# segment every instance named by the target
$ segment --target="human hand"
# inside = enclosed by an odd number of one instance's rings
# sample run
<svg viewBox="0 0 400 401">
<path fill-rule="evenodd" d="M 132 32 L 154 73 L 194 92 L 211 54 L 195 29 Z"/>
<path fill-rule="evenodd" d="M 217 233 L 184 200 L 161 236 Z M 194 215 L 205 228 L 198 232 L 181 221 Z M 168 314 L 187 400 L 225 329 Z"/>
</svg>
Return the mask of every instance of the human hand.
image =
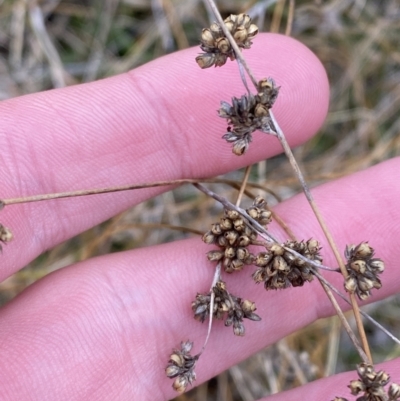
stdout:
<svg viewBox="0 0 400 401">
<path fill-rule="evenodd" d="M 190 305 L 197 291 L 208 290 L 213 270 L 204 254 L 210 249 L 197 238 L 164 245 L 103 256 L 62 269 L 37 282 L 0 310 L 0 400 L 96 400 L 165 400 L 175 396 L 164 370 L 171 348 L 190 338 L 199 348 L 205 339 L 206 327 L 193 320 Z M 154 61 L 127 74 L 89 84 L 17 98 L 0 104 L 0 122 L 2 198 L 79 189 L 187 178 L 211 177 L 275 155 L 282 150 L 274 137 L 258 134 L 246 156 L 236 157 L 221 138 L 227 122 L 211 118 L 221 100 L 229 100 L 232 95 L 240 96 L 243 91 L 235 63 L 230 63 L 222 69 L 200 70 L 194 61 L 198 50 L 192 48 Z M 400 187 L 396 179 L 400 160 L 394 159 L 373 168 L 315 189 L 313 193 L 341 249 L 347 244 L 369 240 L 388 267 L 382 277 L 383 287 L 373 298 L 382 298 L 396 292 L 399 287 L 395 266 L 400 254 L 398 246 L 400 211 L 397 205 Z M 249 281 L 246 285 L 239 276 L 250 274 L 246 271 L 228 278 L 233 293 L 251 293 L 262 322 L 248 323 L 246 336 L 240 339 L 216 323 L 207 348 L 196 368 L 199 384 L 269 344 L 319 318 L 334 313 L 317 282 L 308 287 L 269 292 Z M 4 279 L 47 249 L 164 190 L 152 189 L 5 207 L 0 222 L 13 229 L 15 240 L 3 251 L 0 278 Z M 323 67 L 311 52 L 290 38 L 269 34 L 259 35 L 246 57 L 258 77 L 272 76 L 282 88 L 274 112 L 293 147 L 314 135 L 325 118 L 328 102 L 328 84 Z M 303 197 L 297 196 L 275 208 L 300 239 L 317 238 L 323 243 L 325 265 L 335 265 L 319 227 Z M 275 400 L 295 399 L 330 400 L 336 395 L 346 395 L 347 383 L 356 376 L 352 373 L 330 378 L 269 398 Z M 399 364 L 386 364 L 394 380 L 400 373 Z M 327 277 L 340 287 L 340 276 Z"/>
</svg>

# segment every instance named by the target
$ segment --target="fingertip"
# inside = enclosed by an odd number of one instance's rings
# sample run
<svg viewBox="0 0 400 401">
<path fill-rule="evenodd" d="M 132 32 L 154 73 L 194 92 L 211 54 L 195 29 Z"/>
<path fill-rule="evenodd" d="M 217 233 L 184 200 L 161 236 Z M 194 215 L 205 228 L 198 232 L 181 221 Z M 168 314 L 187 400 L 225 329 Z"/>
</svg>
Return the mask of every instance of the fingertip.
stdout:
<svg viewBox="0 0 400 401">
<path fill-rule="evenodd" d="M 164 103 L 170 115 L 182 115 L 182 120 L 190 116 L 191 124 L 186 126 L 183 135 L 176 135 L 172 137 L 174 145 L 181 149 L 189 149 L 180 155 L 187 172 L 190 176 L 200 176 L 215 175 L 256 162 L 281 152 L 280 144 L 272 137 L 256 132 L 248 153 L 240 158 L 232 155 L 231 146 L 221 139 L 226 130 L 226 121 L 219 118 L 216 111 L 222 100 L 230 102 L 233 96 L 239 97 L 246 93 L 239 74 L 237 63 L 229 61 L 221 68 L 200 69 L 195 61 L 195 57 L 201 52 L 200 48 L 191 48 L 155 61 L 152 65 L 152 70 L 147 69 L 147 81 L 151 82 L 155 76 L 165 75 L 166 64 L 175 65 L 168 72 L 168 85 L 181 89 L 174 92 L 178 96 L 170 97 L 171 101 Z M 291 146 L 296 146 L 308 140 L 320 129 L 326 117 L 329 104 L 329 84 L 326 72 L 322 64 L 315 54 L 302 43 L 290 37 L 278 34 L 262 33 L 255 38 L 251 49 L 242 51 L 257 80 L 271 76 L 280 88 L 279 96 L 273 108 L 274 113 Z M 165 87 L 159 89 L 162 95 L 165 91 Z M 137 69 L 133 74 L 141 73 Z M 186 159 L 185 154 L 191 156 Z M 210 160 L 207 164 L 203 160 Z"/>
<path fill-rule="evenodd" d="M 281 87 L 277 101 L 274 107 L 274 112 L 292 146 L 299 145 L 315 134 L 321 127 L 327 115 L 329 104 L 329 83 L 326 71 L 318 57 L 306 46 L 294 38 L 278 34 L 269 33 L 260 35 L 260 40 L 254 43 L 253 51 L 248 60 L 254 64 L 257 76 L 267 75 L 275 78 L 277 85 Z"/>
</svg>

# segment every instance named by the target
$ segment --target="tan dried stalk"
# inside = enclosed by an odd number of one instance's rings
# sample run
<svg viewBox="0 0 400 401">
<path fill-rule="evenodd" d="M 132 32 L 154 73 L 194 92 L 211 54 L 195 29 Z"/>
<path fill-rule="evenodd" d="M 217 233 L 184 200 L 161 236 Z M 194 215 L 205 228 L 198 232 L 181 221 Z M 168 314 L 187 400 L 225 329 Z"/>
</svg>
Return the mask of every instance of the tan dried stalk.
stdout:
<svg viewBox="0 0 400 401">
<path fill-rule="evenodd" d="M 247 166 L 246 168 L 244 177 L 240 188 L 236 203 L 236 206 L 239 206 L 241 202 L 242 197 L 245 191 L 249 177 L 251 170 L 251 166 Z"/>
<path fill-rule="evenodd" d="M 3 206 L 22 203 L 36 202 L 41 201 L 64 198 L 85 196 L 92 195 L 133 190 L 138 189 L 157 187 L 163 186 L 178 185 L 189 183 L 195 183 L 199 180 L 187 179 L 181 179 L 179 180 L 172 180 L 138 184 L 132 184 L 121 186 L 102 188 L 85 190 L 81 190 L 38 195 L 16 198 L 11 198 L 0 200 L 0 202 Z"/>
</svg>

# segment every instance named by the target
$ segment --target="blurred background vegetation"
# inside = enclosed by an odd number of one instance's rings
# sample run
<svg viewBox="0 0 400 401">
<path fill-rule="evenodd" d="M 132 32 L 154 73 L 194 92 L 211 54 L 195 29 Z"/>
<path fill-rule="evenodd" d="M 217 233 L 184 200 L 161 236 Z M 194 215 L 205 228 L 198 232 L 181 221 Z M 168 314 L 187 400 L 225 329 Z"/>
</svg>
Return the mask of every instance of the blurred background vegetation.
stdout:
<svg viewBox="0 0 400 401">
<path fill-rule="evenodd" d="M 370 166 L 398 154 L 400 145 L 400 47 L 400 4 L 398 0 L 221 0 L 217 3 L 224 18 L 231 13 L 248 12 L 262 31 L 287 32 L 311 48 L 318 56 L 327 70 L 331 86 L 330 112 L 323 128 L 310 142 L 296 149 L 295 153 L 313 186 Z M 202 0 L 0 0 L 0 99 L 93 80 L 127 71 L 162 55 L 198 44 L 199 32 L 214 19 Z M 188 227 L 205 232 L 221 210 L 215 203 L 185 186 L 142 204 L 94 228 L 46 253 L 0 285 L 0 301 L 3 305 L 30 284 L 52 271 L 77 261 L 97 255 L 184 238 L 195 235 Z M 333 317 L 320 321 L 284 340 L 177 399 L 192 400 L 249 401 L 323 376 L 354 367 L 356 355 Z M 299 191 L 296 180 L 282 155 L 252 168 L 250 181 L 262 187 L 271 206 Z M 394 298 L 366 308 L 369 312 L 399 337 L 399 314 L 400 298 Z M 367 324 L 376 359 L 380 361 L 400 355 L 399 347 L 394 346 L 383 334 Z M 214 184 L 214 190 L 233 200 L 244 173 L 239 171 L 221 178 L 227 182 Z"/>
</svg>

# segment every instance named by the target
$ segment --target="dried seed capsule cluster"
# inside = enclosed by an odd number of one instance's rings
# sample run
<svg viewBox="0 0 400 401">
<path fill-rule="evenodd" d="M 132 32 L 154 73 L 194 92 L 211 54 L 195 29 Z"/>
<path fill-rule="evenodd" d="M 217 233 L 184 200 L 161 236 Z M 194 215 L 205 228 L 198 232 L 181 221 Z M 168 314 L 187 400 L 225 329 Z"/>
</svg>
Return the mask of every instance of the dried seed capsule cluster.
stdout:
<svg viewBox="0 0 400 401">
<path fill-rule="evenodd" d="M 193 342 L 187 341 L 181 343 L 181 349 L 177 350 L 175 349 L 171 355 L 167 366 L 165 370 L 167 377 L 172 378 L 176 378 L 173 384 L 173 388 L 178 392 L 184 392 L 189 384 L 191 384 L 196 378 L 194 368 L 199 356 L 198 355 L 194 356 L 190 355 L 190 352 L 193 346 Z"/>
<path fill-rule="evenodd" d="M 376 372 L 372 364 L 362 363 L 356 367 L 359 378 L 358 380 L 351 380 L 349 387 L 352 395 L 358 395 L 363 392 L 362 396 L 357 398 L 358 401 L 395 401 L 400 399 L 400 385 L 396 383 L 391 384 L 387 392 L 384 388 L 388 383 L 391 377 L 385 372 L 383 370 Z M 342 397 L 336 397 L 333 401 L 347 401 L 347 399 Z"/>
<path fill-rule="evenodd" d="M 1 243 L 5 244 L 9 242 L 13 239 L 13 235 L 10 229 L 0 224 L 0 252 L 2 251 L 2 247 Z"/>
<path fill-rule="evenodd" d="M 254 321 L 258 321 L 262 319 L 254 312 L 256 309 L 255 303 L 248 300 L 244 300 L 229 293 L 226 288 L 226 283 L 220 280 L 213 289 L 214 297 L 213 316 L 218 319 L 222 319 L 226 316 L 225 325 L 228 326 L 233 326 L 233 331 L 236 336 L 244 336 L 245 332 L 245 328 L 243 324 L 243 319 L 246 318 Z M 195 319 L 204 322 L 210 313 L 211 292 L 207 294 L 198 294 L 192 304 L 192 311 L 193 309 Z"/>
<path fill-rule="evenodd" d="M 196 57 L 196 61 L 202 69 L 211 67 L 212 66 L 221 66 L 225 64 L 228 58 L 232 60 L 236 58 L 235 53 L 229 41 L 223 31 L 221 26 L 217 23 L 213 23 L 210 27 L 202 30 L 201 41 L 201 49 L 205 52 Z M 258 27 L 254 24 L 252 24 L 251 18 L 245 14 L 241 14 L 237 15 L 231 15 L 223 21 L 239 47 L 245 49 L 249 49 L 252 43 L 251 40 L 258 32 Z"/>
<path fill-rule="evenodd" d="M 222 137 L 228 142 L 233 144 L 233 153 L 240 156 L 246 152 L 252 139 L 252 133 L 257 130 L 268 132 L 272 131 L 270 115 L 269 110 L 273 105 L 277 98 L 279 89 L 272 78 L 268 78 L 258 82 L 258 91 L 257 95 L 247 94 L 240 98 L 232 97 L 232 105 L 224 101 L 221 102 L 221 106 L 219 110 L 219 116 L 228 120 L 228 132 Z"/>
<path fill-rule="evenodd" d="M 264 283 L 265 289 L 283 289 L 292 286 L 296 287 L 301 286 L 307 281 L 310 282 L 313 278 L 311 267 L 303 260 L 289 252 L 284 247 L 290 248 L 311 260 L 321 263 L 322 259 L 319 252 L 320 248 L 318 241 L 311 239 L 305 242 L 289 241 L 281 245 L 275 244 L 269 247 L 268 251 L 259 253 L 257 256 L 254 264 L 259 267 L 253 274 L 253 278 L 256 283 Z"/>
<path fill-rule="evenodd" d="M 345 288 L 348 292 L 355 293 L 361 300 L 365 300 L 371 295 L 370 292 L 373 288 L 379 289 L 382 285 L 378 275 L 384 271 L 384 264 L 382 260 L 377 258 L 373 258 L 374 254 L 374 250 L 366 241 L 356 246 L 352 245 L 346 246 L 345 255 L 347 262 L 346 267 L 349 275 L 345 282 Z"/>
<path fill-rule="evenodd" d="M 204 243 L 217 245 L 222 249 L 209 251 L 207 256 L 210 261 L 220 261 L 225 271 L 229 273 L 242 270 L 244 265 L 253 263 L 255 256 L 247 250 L 248 245 L 253 244 L 257 239 L 257 235 L 256 231 L 247 225 L 245 219 L 237 211 L 225 209 L 223 218 L 219 222 L 212 225 L 211 230 L 204 234 L 203 239 Z M 266 203 L 261 197 L 257 197 L 253 203 L 253 206 L 247 210 L 247 213 L 261 224 L 265 225 L 271 221 L 271 212 L 266 209 Z"/>
</svg>

